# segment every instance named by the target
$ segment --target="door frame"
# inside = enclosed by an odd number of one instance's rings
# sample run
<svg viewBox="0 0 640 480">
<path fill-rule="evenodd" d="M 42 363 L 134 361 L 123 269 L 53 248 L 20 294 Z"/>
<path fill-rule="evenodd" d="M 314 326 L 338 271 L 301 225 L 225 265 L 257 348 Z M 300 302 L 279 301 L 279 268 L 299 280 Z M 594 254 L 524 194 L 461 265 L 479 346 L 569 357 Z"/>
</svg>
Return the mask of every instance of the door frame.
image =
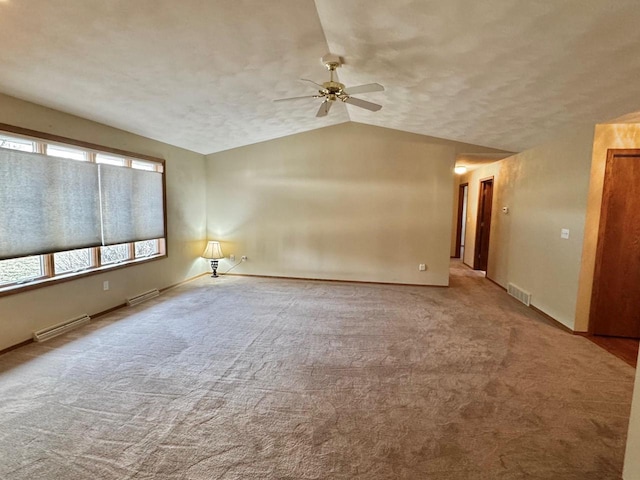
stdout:
<svg viewBox="0 0 640 480">
<path fill-rule="evenodd" d="M 467 193 L 469 184 L 470 183 L 467 182 L 459 184 L 458 201 L 457 224 L 456 237 L 456 241 L 454 253 L 454 258 L 461 258 L 462 234 L 462 222 L 467 220 L 462 218 L 464 209 L 463 200 L 464 202 L 464 188 L 467 187 Z M 468 202 L 468 196 L 467 199 Z"/>
<path fill-rule="evenodd" d="M 483 210 L 482 194 L 483 192 L 483 184 L 486 183 L 491 182 L 492 192 L 491 191 L 492 199 L 492 206 L 493 208 L 493 192 L 495 183 L 494 180 L 494 175 L 479 179 L 479 188 L 477 208 L 475 240 L 474 248 L 473 269 L 476 270 L 480 270 L 478 260 L 477 261 L 479 250 L 479 240 L 481 236 L 480 221 Z M 492 209 L 490 209 L 488 225 L 489 233 L 486 238 L 490 240 L 490 233 L 492 214 Z M 488 258 L 488 246 L 487 248 L 487 260 Z"/>
<path fill-rule="evenodd" d="M 587 329 L 588 335 L 598 335 L 595 333 L 596 323 L 596 306 L 597 302 L 595 301 L 600 294 L 600 285 L 597 280 L 603 267 L 603 258 L 602 251 L 604 247 L 604 231 L 602 223 L 606 218 L 606 214 L 605 209 L 608 205 L 608 198 L 605 198 L 605 186 L 607 179 L 607 167 L 612 163 L 615 156 L 640 156 L 640 149 L 636 148 L 623 149 L 609 148 L 607 151 L 607 156 L 604 167 L 604 171 L 602 187 L 602 195 L 598 225 L 598 230 L 591 292 L 589 310 L 589 320 Z M 613 337 L 616 338 L 625 338 L 623 337 Z"/>
</svg>

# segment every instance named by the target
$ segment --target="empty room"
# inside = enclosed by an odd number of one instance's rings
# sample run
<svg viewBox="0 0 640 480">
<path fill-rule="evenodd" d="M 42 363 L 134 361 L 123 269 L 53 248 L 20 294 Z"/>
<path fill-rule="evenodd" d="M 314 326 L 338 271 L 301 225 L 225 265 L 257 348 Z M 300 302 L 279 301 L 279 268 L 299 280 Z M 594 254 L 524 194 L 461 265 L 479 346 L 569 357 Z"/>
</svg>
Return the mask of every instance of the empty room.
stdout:
<svg viewBox="0 0 640 480">
<path fill-rule="evenodd" d="M 640 480 L 640 385 L 637 366 L 640 325 L 640 9 L 637 0 L 442 1 L 292 0 L 275 1 L 167 0 L 0 0 L 0 479 L 217 479 Z"/>
</svg>

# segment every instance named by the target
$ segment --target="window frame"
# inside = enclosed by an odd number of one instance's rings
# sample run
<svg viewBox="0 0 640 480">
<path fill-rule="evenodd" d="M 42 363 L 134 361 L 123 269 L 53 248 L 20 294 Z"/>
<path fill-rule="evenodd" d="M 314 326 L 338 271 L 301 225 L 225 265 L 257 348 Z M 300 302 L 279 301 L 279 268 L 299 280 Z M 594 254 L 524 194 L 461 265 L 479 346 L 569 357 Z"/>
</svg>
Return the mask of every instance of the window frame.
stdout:
<svg viewBox="0 0 640 480">
<path fill-rule="evenodd" d="M 42 275 L 10 283 L 0 284 L 0 297 L 29 290 L 40 288 L 63 282 L 74 280 L 110 271 L 168 258 L 167 237 L 166 164 L 164 159 L 73 139 L 6 124 L 0 122 L 0 134 L 6 134 L 34 142 L 34 153 L 45 153 L 47 144 L 83 149 L 86 154 L 86 160 L 76 160 L 96 163 L 97 154 L 115 155 L 124 159 L 123 168 L 133 168 L 134 160 L 155 165 L 155 171 L 162 174 L 163 225 L 165 234 L 163 238 L 154 239 L 157 243 L 157 254 L 135 258 L 135 242 L 126 242 L 129 254 L 127 260 L 101 265 L 101 246 L 89 247 L 91 254 L 91 266 L 81 270 L 55 274 L 54 255 L 59 252 L 37 255 L 40 259 Z"/>
</svg>

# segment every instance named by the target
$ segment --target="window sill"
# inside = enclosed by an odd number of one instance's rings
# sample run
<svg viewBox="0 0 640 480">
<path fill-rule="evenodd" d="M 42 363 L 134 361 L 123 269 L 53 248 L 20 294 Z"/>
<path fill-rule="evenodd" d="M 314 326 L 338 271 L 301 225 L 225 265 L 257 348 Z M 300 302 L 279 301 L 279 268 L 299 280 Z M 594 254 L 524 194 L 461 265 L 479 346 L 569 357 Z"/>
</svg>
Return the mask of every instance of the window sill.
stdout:
<svg viewBox="0 0 640 480">
<path fill-rule="evenodd" d="M 78 272 L 71 272 L 50 277 L 42 277 L 26 282 L 0 287 L 0 297 L 6 296 L 45 287 L 94 275 L 124 268 L 143 264 L 162 259 L 167 258 L 167 253 L 163 253 L 150 256 L 144 257 L 124 262 L 116 263 L 88 269 Z"/>
</svg>

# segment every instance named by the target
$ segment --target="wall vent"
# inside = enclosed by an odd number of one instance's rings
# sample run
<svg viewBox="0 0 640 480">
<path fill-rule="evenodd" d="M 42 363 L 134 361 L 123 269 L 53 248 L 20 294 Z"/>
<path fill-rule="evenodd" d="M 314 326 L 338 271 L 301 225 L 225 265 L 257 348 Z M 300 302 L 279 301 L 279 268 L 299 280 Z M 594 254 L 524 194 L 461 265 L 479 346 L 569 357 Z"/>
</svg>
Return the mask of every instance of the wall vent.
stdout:
<svg viewBox="0 0 640 480">
<path fill-rule="evenodd" d="M 127 299 L 127 306 L 134 306 L 144 302 L 148 300 L 159 296 L 160 294 L 157 289 L 153 289 L 136 296 Z"/>
<path fill-rule="evenodd" d="M 38 342 L 42 342 L 62 334 L 81 325 L 88 323 L 90 318 L 87 314 L 71 319 L 48 328 L 33 332 L 33 339 Z"/>
<path fill-rule="evenodd" d="M 508 294 L 515 298 L 519 301 L 527 306 L 530 306 L 531 294 L 523 290 L 512 283 L 508 283 L 508 286 L 507 290 Z"/>
</svg>

